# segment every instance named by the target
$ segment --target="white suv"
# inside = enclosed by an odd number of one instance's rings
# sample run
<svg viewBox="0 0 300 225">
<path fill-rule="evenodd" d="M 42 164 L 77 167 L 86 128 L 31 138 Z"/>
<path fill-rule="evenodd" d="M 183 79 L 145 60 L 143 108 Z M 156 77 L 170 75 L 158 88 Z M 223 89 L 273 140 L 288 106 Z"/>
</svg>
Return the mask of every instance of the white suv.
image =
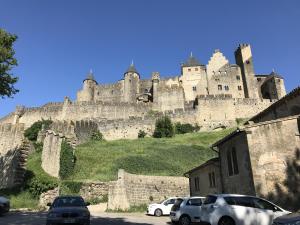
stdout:
<svg viewBox="0 0 300 225">
<path fill-rule="evenodd" d="M 162 203 L 157 203 L 151 204 L 148 206 L 147 213 L 149 215 L 153 215 L 157 216 L 168 215 L 170 214 L 170 211 L 177 198 L 178 197 L 171 197 L 173 198 L 168 198 L 168 199 L 161 202 Z"/>
<path fill-rule="evenodd" d="M 200 222 L 200 219 L 201 207 L 205 198 L 203 197 L 186 197 L 184 198 L 178 198 L 171 210 L 170 214 L 170 218 L 173 224 L 188 225 L 192 222 Z"/>
<path fill-rule="evenodd" d="M 225 194 L 218 195 L 208 195 L 206 198 L 202 207 L 201 216 L 201 220 L 208 223 L 212 225 L 253 225 L 251 224 L 260 225 L 271 225 L 274 218 L 284 215 L 289 213 L 289 212 L 264 199 L 252 196 L 241 195 Z"/>
</svg>

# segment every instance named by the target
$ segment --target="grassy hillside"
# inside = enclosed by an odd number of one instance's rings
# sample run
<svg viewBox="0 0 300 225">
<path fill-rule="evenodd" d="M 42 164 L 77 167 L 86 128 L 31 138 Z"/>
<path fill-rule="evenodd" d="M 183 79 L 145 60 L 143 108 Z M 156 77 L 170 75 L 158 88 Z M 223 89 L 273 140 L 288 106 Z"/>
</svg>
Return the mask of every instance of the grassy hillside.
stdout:
<svg viewBox="0 0 300 225">
<path fill-rule="evenodd" d="M 23 186 L 10 189 L 4 189 L 0 190 L 0 195 L 9 198 L 11 202 L 11 208 L 26 208 L 37 209 L 39 200 L 38 196 L 34 196 L 33 193 L 36 192 L 30 189 L 40 188 L 43 183 L 47 185 L 49 183 L 57 183 L 58 181 L 57 179 L 50 176 L 44 172 L 41 166 L 41 152 L 35 152 L 30 154 L 27 162 L 27 179 L 23 182 L 25 182 Z M 30 182 L 29 183 L 29 179 L 34 179 L 39 181 L 39 184 Z"/>
<path fill-rule="evenodd" d="M 177 135 L 173 138 L 161 138 L 163 139 L 148 138 L 133 140 L 99 141 L 92 141 L 81 145 L 76 148 L 76 155 L 77 159 L 74 174 L 71 178 L 78 181 L 93 180 L 107 181 L 116 179 L 118 169 L 121 168 L 131 173 L 140 174 L 181 176 L 187 171 L 195 167 L 209 159 L 215 156 L 215 153 L 209 149 L 209 145 L 228 134 L 231 130 L 223 130 L 225 131 L 211 132 L 193 133 L 181 135 Z"/>
</svg>

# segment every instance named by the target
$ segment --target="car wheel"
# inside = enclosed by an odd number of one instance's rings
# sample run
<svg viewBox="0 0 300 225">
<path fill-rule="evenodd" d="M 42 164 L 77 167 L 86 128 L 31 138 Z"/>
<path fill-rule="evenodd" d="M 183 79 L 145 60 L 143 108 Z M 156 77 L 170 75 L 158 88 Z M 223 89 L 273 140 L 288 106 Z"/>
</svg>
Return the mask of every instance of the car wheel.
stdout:
<svg viewBox="0 0 300 225">
<path fill-rule="evenodd" d="M 185 216 L 187 215 L 183 216 L 182 216 L 179 221 L 179 224 L 182 225 L 190 225 L 191 221 L 192 220 L 188 217 L 190 216 Z"/>
<path fill-rule="evenodd" d="M 154 215 L 158 217 L 162 216 L 162 210 L 160 209 L 156 209 L 154 213 Z"/>
<path fill-rule="evenodd" d="M 235 223 L 233 219 L 229 217 L 222 217 L 219 221 L 218 225 L 235 225 Z"/>
</svg>

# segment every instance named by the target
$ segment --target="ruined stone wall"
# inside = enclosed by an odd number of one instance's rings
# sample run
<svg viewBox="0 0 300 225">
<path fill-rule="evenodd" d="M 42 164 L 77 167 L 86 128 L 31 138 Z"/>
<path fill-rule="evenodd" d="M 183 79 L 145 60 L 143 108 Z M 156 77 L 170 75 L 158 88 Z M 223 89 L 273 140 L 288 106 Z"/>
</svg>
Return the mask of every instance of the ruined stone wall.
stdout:
<svg viewBox="0 0 300 225">
<path fill-rule="evenodd" d="M 24 124 L 15 124 L 17 125 L 9 124 L 0 124 L 0 155 L 4 155 L 9 151 L 20 145 L 21 145 L 22 141 L 24 137 L 23 135 L 24 129 Z"/>
<path fill-rule="evenodd" d="M 61 134 L 56 133 L 53 131 L 47 131 L 46 134 L 43 145 L 42 158 L 42 167 L 45 172 L 54 177 L 59 177 L 60 163 L 60 158 L 61 146 L 63 139 L 64 141 L 64 136 Z"/>
<path fill-rule="evenodd" d="M 109 184 L 106 182 L 86 182 L 88 183 L 83 183 L 81 188 L 80 189 L 80 195 L 87 201 L 89 201 L 95 199 L 104 199 L 102 198 L 108 195 L 108 190 Z"/>
<path fill-rule="evenodd" d="M 103 199 L 103 197 L 108 195 L 108 190 L 109 184 L 105 182 L 86 182 L 88 183 L 83 183 L 82 186 L 79 191 L 80 197 L 81 195 L 84 199 L 86 202 L 97 199 Z M 59 189 L 58 187 L 56 188 L 48 191 L 41 194 L 39 200 L 39 205 L 44 207 L 48 204 L 46 203 L 51 203 L 53 202 L 55 198 L 59 196 Z"/>
<path fill-rule="evenodd" d="M 296 159 L 295 157 L 297 149 L 300 149 L 300 140 L 299 136 L 300 130 L 299 122 L 297 122 L 298 115 L 281 119 L 252 125 L 246 128 L 250 154 L 253 177 L 257 193 L 265 195 L 276 190 L 275 186 L 278 185 L 282 186 L 284 184 L 284 180 L 288 179 L 289 174 L 287 174 L 287 160 Z"/>
<path fill-rule="evenodd" d="M 174 196 L 189 196 L 189 188 L 188 179 L 184 177 L 151 176 L 138 175 L 126 173 L 124 170 L 119 170 L 118 175 L 118 180 L 110 183 L 109 190 L 108 205 L 108 209 L 127 209 L 133 205 L 147 204 L 151 202 L 151 198 L 155 203 L 169 197 Z"/>
<path fill-rule="evenodd" d="M 0 189 L 4 188 L 8 188 L 14 186 L 15 179 L 16 175 L 16 171 L 18 166 L 19 160 L 19 148 L 22 144 L 24 128 L 24 124 L 19 124 L 15 125 L 9 124 L 1 124 L 0 127 Z"/>
<path fill-rule="evenodd" d="M 13 187 L 15 185 L 16 171 L 19 162 L 19 158 L 18 153 L 19 155 L 19 150 L 16 148 L 12 148 L 4 154 L 1 154 L 0 157 L 0 189 L 9 188 Z"/>
</svg>

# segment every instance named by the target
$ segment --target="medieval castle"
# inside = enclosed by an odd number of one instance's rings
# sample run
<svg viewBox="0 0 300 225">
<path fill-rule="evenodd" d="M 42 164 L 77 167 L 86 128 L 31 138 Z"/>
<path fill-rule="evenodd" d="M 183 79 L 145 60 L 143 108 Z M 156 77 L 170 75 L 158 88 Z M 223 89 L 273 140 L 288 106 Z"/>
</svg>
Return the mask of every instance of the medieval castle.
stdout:
<svg viewBox="0 0 300 225">
<path fill-rule="evenodd" d="M 76 100 L 72 101 L 67 97 L 61 102 L 48 103 L 40 107 L 30 107 L 18 106 L 15 111 L 0 119 L 0 169 L 6 172 L 1 181 L 4 186 L 10 186 L 22 181 L 17 174 L 24 174 L 26 153 L 27 145 L 23 135 L 25 129 L 31 126 L 34 122 L 44 119 L 50 119 L 54 122 L 50 129 L 41 134 L 39 138 L 44 144 L 42 166 L 51 176 L 58 176 L 59 166 L 59 154 L 52 154 L 59 152 L 62 139 L 66 139 L 74 146 L 83 142 L 96 130 L 100 130 L 106 140 L 126 138 L 131 139 L 137 138 L 138 133 L 141 129 L 149 135 L 153 134 L 157 117 L 164 114 L 170 117 L 175 122 L 198 124 L 201 131 L 213 130 L 236 126 L 237 118 L 249 118 L 262 111 L 281 98 L 286 95 L 283 77 L 274 72 L 263 75 L 255 75 L 250 44 L 240 44 L 235 52 L 236 64 L 231 64 L 218 49 L 214 52 L 207 65 L 203 65 L 192 55 L 181 66 L 181 74 L 170 78 L 160 77 L 159 72 L 154 72 L 151 79 L 143 80 L 132 63 L 124 74 L 124 78 L 116 83 L 107 85 L 98 84 L 91 72 L 83 82 L 83 89 L 78 91 Z M 25 153 L 19 154 L 21 148 Z M 17 167 L 20 171 L 15 173 Z"/>
<path fill-rule="evenodd" d="M 159 72 L 153 72 L 152 79 L 142 80 L 140 74 L 132 63 L 124 75 L 123 79 L 113 84 L 104 85 L 98 84 L 91 72 L 83 82 L 83 89 L 77 92 L 77 100 L 72 102 L 67 96 L 64 102 L 58 103 L 49 103 L 41 107 L 31 108 L 17 107 L 16 111 L 1 119 L 0 123 L 23 124 L 27 127 L 39 119 L 51 119 L 55 121 L 69 121 L 92 120 L 98 123 L 100 131 L 104 133 L 107 139 L 128 138 L 136 138 L 137 133 L 136 128 L 143 129 L 150 133 L 152 129 L 154 122 L 151 112 L 156 111 L 167 114 L 176 122 L 197 123 L 204 130 L 211 130 L 223 127 L 232 126 L 237 118 L 248 118 L 263 110 L 286 94 L 283 78 L 274 72 L 267 74 L 255 74 L 250 44 L 240 44 L 235 52 L 236 64 L 231 64 L 219 50 L 215 50 L 207 65 L 203 65 L 192 55 L 181 66 L 181 74 L 168 78 L 160 77 Z M 135 118 L 133 125 L 131 118 Z"/>
</svg>

